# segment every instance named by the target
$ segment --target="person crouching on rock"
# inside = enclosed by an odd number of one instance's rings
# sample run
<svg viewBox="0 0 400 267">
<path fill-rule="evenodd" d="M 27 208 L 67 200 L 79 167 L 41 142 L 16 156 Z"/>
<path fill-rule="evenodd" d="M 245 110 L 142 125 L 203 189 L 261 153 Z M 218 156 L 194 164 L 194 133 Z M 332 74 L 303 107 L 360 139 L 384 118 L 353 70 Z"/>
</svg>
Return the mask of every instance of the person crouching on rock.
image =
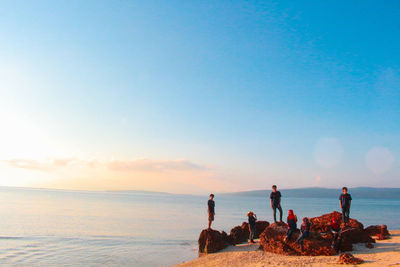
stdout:
<svg viewBox="0 0 400 267">
<path fill-rule="evenodd" d="M 300 246 L 303 251 L 303 239 L 309 237 L 311 224 L 308 218 L 306 217 L 304 218 L 303 218 L 300 230 L 301 232 L 301 234 L 297 241 L 300 245 Z"/>
<path fill-rule="evenodd" d="M 285 242 L 290 239 L 290 238 L 293 233 L 297 228 L 297 217 L 294 213 L 293 210 L 289 209 L 287 220 L 288 228 L 287 234 L 284 240 Z"/>
<path fill-rule="evenodd" d="M 215 203 L 213 199 L 214 199 L 214 194 L 210 194 L 209 199 L 207 205 L 208 203 L 208 229 L 212 229 L 211 228 L 212 221 L 214 221 L 215 211 Z"/>
<path fill-rule="evenodd" d="M 337 219 L 336 218 L 332 218 L 331 225 L 331 230 L 333 234 L 333 238 L 331 246 L 334 248 L 335 248 L 335 244 L 337 243 L 338 239 L 339 239 L 339 241 L 336 247 L 336 250 L 339 251 L 340 249 L 340 242 L 339 236 L 340 238 L 341 233 L 341 229 Z"/>
<path fill-rule="evenodd" d="M 256 224 L 257 218 L 256 214 L 255 214 L 251 211 L 250 210 L 247 214 L 248 218 L 249 228 L 250 235 L 249 236 L 250 242 L 248 243 L 253 244 L 254 244 L 254 238 L 256 230 Z"/>
</svg>

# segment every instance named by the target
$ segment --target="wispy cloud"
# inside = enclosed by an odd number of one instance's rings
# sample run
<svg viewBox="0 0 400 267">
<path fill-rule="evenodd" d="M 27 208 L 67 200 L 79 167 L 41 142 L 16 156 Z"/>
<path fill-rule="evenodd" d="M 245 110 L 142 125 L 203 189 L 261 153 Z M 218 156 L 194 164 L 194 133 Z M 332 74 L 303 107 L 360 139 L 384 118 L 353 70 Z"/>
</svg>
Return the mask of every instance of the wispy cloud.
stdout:
<svg viewBox="0 0 400 267">
<path fill-rule="evenodd" d="M 131 160 L 125 161 L 115 160 L 108 163 L 108 168 L 112 170 L 119 171 L 131 171 L 152 172 L 175 171 L 191 171 L 195 170 L 198 171 L 202 171 L 209 170 L 209 166 L 201 165 L 192 162 L 187 160 L 162 160 L 140 159 L 135 160 Z"/>
<path fill-rule="evenodd" d="M 112 160 L 103 162 L 95 160 L 84 160 L 73 158 L 54 158 L 43 160 L 23 159 L 19 159 L 3 160 L 2 162 L 7 164 L 12 167 L 17 168 L 41 171 L 53 171 L 70 166 L 88 167 L 93 168 L 95 167 L 106 168 L 112 171 L 127 172 L 157 172 L 180 171 L 180 172 L 187 171 L 205 171 L 210 170 L 210 166 L 202 165 L 194 163 L 188 160 L 157 160 L 147 159 L 125 160 Z"/>
</svg>

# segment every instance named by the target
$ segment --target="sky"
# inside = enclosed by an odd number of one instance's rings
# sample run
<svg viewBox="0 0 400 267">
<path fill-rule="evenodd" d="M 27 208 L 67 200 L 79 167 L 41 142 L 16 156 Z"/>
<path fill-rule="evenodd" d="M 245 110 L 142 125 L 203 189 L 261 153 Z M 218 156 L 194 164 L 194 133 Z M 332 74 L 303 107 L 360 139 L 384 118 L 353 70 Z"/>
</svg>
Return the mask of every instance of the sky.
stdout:
<svg viewBox="0 0 400 267">
<path fill-rule="evenodd" d="M 400 187 L 400 28 L 400 1 L 115 1 L 40 1 L 3 1 L 0 10 L 0 186 L 38 187 L 81 190 L 146 190 L 179 193 L 200 193 L 268 189 L 276 183 L 280 189 L 315 186 L 338 188 L 344 186 Z"/>
</svg>

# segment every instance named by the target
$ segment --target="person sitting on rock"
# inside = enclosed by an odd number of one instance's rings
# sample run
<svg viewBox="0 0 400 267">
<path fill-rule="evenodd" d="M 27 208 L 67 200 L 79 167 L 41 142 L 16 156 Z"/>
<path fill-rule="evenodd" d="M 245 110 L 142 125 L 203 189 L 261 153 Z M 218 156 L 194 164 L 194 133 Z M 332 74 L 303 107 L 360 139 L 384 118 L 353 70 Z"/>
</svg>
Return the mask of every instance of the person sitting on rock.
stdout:
<svg viewBox="0 0 400 267">
<path fill-rule="evenodd" d="M 338 222 L 337 218 L 332 218 L 331 225 L 331 230 L 333 234 L 333 238 L 331 246 L 334 248 L 341 234 L 341 230 L 340 225 Z M 340 239 L 337 245 L 336 250 L 339 250 L 340 248 Z"/>
<path fill-rule="evenodd" d="M 339 198 L 340 202 L 340 206 L 342 211 L 342 217 L 343 221 L 345 224 L 349 222 L 350 207 L 351 205 L 352 198 L 350 194 L 348 194 L 348 189 L 347 187 L 343 187 L 342 190 L 343 193 L 341 194 Z"/>
<path fill-rule="evenodd" d="M 213 199 L 214 199 L 214 194 L 210 194 L 210 195 L 207 205 L 208 203 L 208 229 L 212 229 L 211 228 L 212 221 L 214 221 L 215 211 L 215 203 Z"/>
<path fill-rule="evenodd" d="M 287 221 L 288 227 L 287 234 L 284 240 L 285 242 L 290 239 L 290 238 L 293 233 L 297 228 L 297 217 L 294 213 L 293 210 L 290 209 L 288 213 Z"/>
<path fill-rule="evenodd" d="M 305 217 L 304 219 L 303 217 L 302 223 L 300 228 L 301 234 L 297 241 L 300 245 L 300 246 L 303 251 L 303 239 L 309 237 L 310 231 L 311 223 L 307 217 Z"/>
<path fill-rule="evenodd" d="M 251 211 L 250 210 L 247 214 L 248 218 L 249 228 L 250 235 L 249 236 L 250 242 L 248 243 L 253 244 L 254 244 L 254 238 L 256 230 L 256 224 L 257 218 L 256 214 L 255 214 Z"/>
</svg>

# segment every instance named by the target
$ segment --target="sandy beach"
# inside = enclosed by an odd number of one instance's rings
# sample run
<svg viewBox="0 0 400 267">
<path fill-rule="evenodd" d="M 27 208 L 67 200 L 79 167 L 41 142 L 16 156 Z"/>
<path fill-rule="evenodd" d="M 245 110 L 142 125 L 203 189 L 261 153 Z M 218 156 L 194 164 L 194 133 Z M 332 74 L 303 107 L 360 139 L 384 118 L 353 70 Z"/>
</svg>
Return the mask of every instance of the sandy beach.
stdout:
<svg viewBox="0 0 400 267">
<path fill-rule="evenodd" d="M 338 256 L 287 256 L 260 251 L 258 241 L 255 245 L 243 244 L 234 246 L 230 246 L 220 252 L 213 254 L 205 255 L 191 261 L 176 265 L 178 267 L 195 267 L 199 266 L 220 267 L 251 266 L 255 267 L 270 266 L 343 266 L 338 263 Z M 379 241 L 375 244 L 373 249 L 366 248 L 364 244 L 359 244 L 355 246 L 355 250 L 350 252 L 355 256 L 364 260 L 363 266 L 400 266 L 400 230 L 390 231 L 392 235 L 390 239 Z"/>
</svg>

